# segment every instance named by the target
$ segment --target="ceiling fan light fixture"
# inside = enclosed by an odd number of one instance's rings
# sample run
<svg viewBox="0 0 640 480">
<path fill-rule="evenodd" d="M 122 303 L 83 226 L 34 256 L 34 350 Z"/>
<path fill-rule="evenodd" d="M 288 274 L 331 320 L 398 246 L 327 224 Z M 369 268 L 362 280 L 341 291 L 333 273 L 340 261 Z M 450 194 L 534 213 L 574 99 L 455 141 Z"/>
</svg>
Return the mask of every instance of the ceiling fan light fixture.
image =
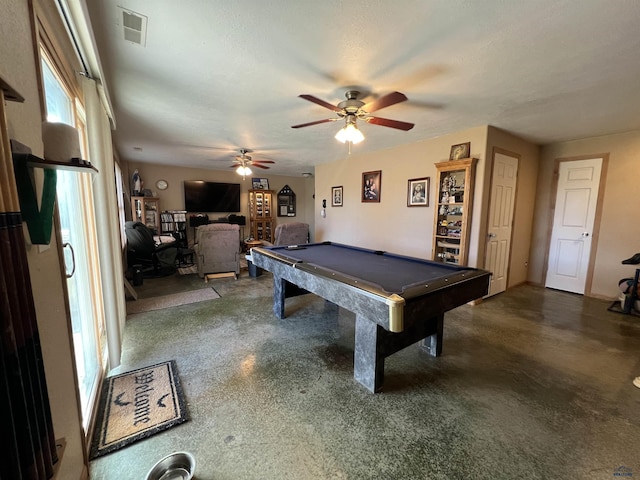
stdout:
<svg viewBox="0 0 640 480">
<path fill-rule="evenodd" d="M 347 120 L 346 126 L 339 130 L 335 136 L 337 140 L 343 143 L 349 142 L 353 144 L 357 144 L 361 142 L 365 138 L 361 131 L 356 127 L 355 120 L 351 121 Z"/>
<path fill-rule="evenodd" d="M 237 173 L 242 176 L 243 176 L 243 178 L 252 174 L 252 170 L 249 167 L 242 165 L 236 169 L 236 173 Z"/>
</svg>

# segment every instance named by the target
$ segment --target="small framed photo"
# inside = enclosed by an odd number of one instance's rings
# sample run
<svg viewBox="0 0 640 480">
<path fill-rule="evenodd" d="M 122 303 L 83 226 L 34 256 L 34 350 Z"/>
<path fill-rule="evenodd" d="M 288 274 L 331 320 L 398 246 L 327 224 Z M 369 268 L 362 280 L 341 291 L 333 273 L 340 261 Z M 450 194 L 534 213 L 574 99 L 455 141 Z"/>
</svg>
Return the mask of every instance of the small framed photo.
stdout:
<svg viewBox="0 0 640 480">
<path fill-rule="evenodd" d="M 420 206 L 429 206 L 429 195 L 430 177 L 422 177 L 424 178 L 408 179 L 407 202 L 407 207 Z"/>
<path fill-rule="evenodd" d="M 255 190 L 263 189 L 264 190 L 268 190 L 269 188 L 269 184 L 268 179 L 264 178 L 252 178 L 252 188 Z"/>
<path fill-rule="evenodd" d="M 343 186 L 334 186 L 336 187 L 332 187 L 332 201 L 331 206 L 334 207 L 342 207 L 343 205 Z"/>
<path fill-rule="evenodd" d="M 362 175 L 362 202 L 380 202 L 381 192 L 381 171 L 372 171 L 370 172 L 364 172 Z"/>
<path fill-rule="evenodd" d="M 459 144 L 451 146 L 450 156 L 449 160 L 456 160 L 470 157 L 470 142 Z"/>
</svg>

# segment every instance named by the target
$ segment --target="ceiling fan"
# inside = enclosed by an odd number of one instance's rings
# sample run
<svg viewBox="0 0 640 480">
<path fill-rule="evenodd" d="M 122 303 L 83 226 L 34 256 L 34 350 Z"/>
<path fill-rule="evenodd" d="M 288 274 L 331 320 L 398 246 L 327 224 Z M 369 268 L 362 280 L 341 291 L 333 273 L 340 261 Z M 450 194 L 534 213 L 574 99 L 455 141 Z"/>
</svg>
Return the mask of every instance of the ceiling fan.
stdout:
<svg viewBox="0 0 640 480">
<path fill-rule="evenodd" d="M 314 96 L 305 94 L 298 96 L 337 113 L 338 118 L 331 118 L 295 125 L 291 128 L 300 128 L 345 119 L 345 125 L 336 136 L 339 141 L 357 143 L 365 138 L 357 128 L 357 118 L 372 124 L 408 131 L 413 128 L 415 124 L 370 115 L 372 112 L 406 101 L 407 97 L 399 92 L 392 92 L 368 103 L 357 99 L 361 92 L 354 90 L 350 90 L 345 93 L 346 100 L 341 102 L 336 106 Z"/>
<path fill-rule="evenodd" d="M 242 148 L 244 149 L 240 149 L 240 155 L 236 156 L 230 168 L 235 168 L 237 173 L 243 176 L 243 180 L 247 175 L 253 174 L 249 167 L 256 167 L 264 169 L 269 169 L 270 167 L 263 164 L 273 164 L 276 162 L 269 160 L 253 160 L 251 156 L 247 155 L 250 151 L 250 150 Z"/>
</svg>

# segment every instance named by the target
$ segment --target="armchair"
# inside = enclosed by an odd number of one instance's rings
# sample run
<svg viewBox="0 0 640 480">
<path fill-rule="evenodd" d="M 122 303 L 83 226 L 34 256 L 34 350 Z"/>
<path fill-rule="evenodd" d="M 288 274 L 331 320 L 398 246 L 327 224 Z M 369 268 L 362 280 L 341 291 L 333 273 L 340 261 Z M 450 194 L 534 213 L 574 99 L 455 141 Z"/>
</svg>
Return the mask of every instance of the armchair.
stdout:
<svg viewBox="0 0 640 480">
<path fill-rule="evenodd" d="M 274 233 L 274 241 L 273 245 L 281 246 L 282 245 L 296 245 L 309 243 L 309 226 L 307 223 L 297 222 L 291 222 L 289 223 L 283 223 L 276 226 Z"/>
<path fill-rule="evenodd" d="M 298 222 L 281 223 L 277 225 L 274 232 L 274 242 L 272 245 L 277 246 L 300 245 L 309 243 L 309 227 L 308 223 Z M 308 293 L 309 292 L 289 282 L 285 282 L 285 286 L 286 296 L 295 296 Z M 264 242 L 265 245 L 271 245 L 270 243 Z"/>
<path fill-rule="evenodd" d="M 129 266 L 140 265 L 147 267 L 143 272 L 143 276 L 150 277 L 166 276 L 175 272 L 175 262 L 178 251 L 178 245 L 176 241 L 168 243 L 156 242 L 152 230 L 141 222 L 129 221 L 125 223 L 125 233 L 127 240 L 127 262 Z"/>
<path fill-rule="evenodd" d="M 196 230 L 194 250 L 195 254 L 198 274 L 202 279 L 207 274 L 214 273 L 233 272 L 238 276 L 240 272 L 240 242 L 239 225 L 235 224 L 218 223 L 204 225 L 198 226 Z"/>
</svg>

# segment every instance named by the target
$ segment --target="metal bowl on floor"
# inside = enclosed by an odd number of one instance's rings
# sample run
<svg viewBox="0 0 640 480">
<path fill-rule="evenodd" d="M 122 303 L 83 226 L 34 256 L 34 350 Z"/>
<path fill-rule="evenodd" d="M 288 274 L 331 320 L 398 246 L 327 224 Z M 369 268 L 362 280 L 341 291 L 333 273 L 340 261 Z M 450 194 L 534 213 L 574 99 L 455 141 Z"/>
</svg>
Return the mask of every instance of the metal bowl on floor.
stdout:
<svg viewBox="0 0 640 480">
<path fill-rule="evenodd" d="M 196 464 L 194 456 L 187 452 L 175 452 L 163 458 L 153 466 L 146 476 L 146 480 L 192 480 Z"/>
</svg>

